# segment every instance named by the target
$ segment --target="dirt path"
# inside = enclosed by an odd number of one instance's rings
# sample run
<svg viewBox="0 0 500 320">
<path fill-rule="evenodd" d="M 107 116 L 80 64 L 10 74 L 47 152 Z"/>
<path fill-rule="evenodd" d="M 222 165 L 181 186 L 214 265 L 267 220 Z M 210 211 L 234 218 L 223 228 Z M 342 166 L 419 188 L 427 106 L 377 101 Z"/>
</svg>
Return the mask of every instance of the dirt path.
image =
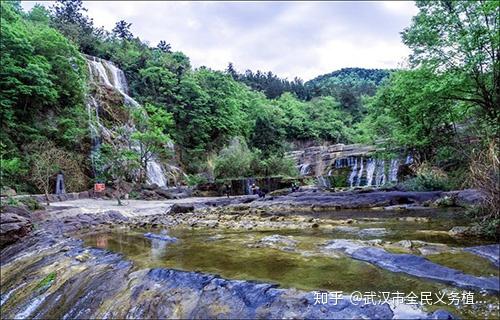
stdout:
<svg viewBox="0 0 500 320">
<path fill-rule="evenodd" d="M 82 199 L 50 203 L 52 204 L 46 210 L 52 215 L 56 215 L 59 217 L 71 216 L 83 213 L 100 213 L 112 210 L 117 211 L 128 217 L 146 216 L 149 215 L 165 213 L 172 205 L 188 203 L 193 204 L 206 202 L 225 198 L 223 197 L 192 197 L 190 198 L 154 201 L 152 200 L 126 200 L 123 206 L 118 206 L 116 200 L 90 199 Z"/>
</svg>

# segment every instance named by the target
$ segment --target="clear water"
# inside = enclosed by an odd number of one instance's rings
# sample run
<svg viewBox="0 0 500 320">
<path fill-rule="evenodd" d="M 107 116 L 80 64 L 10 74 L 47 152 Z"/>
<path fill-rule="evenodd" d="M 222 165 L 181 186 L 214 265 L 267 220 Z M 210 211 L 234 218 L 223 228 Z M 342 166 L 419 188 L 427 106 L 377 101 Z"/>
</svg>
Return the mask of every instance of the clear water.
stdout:
<svg viewBox="0 0 500 320">
<path fill-rule="evenodd" d="M 257 280 L 279 284 L 281 287 L 308 290 L 342 291 L 347 294 L 355 291 L 396 292 L 413 293 L 448 291 L 464 292 L 463 290 L 440 283 L 388 271 L 364 262 L 355 260 L 343 255 L 329 255 L 321 250 L 321 244 L 334 238 L 367 240 L 376 238 L 386 241 L 397 241 L 405 239 L 444 243 L 455 247 L 476 245 L 485 243 L 477 239 L 455 239 L 443 233 L 420 232 L 421 230 L 444 231 L 458 224 L 449 217 L 457 218 L 456 214 L 447 212 L 433 213 L 418 212 L 417 216 L 429 218 L 425 221 L 401 220 L 403 214 L 387 213 L 345 213 L 337 212 L 332 214 L 336 219 L 355 218 L 357 223 L 348 226 L 360 228 L 384 228 L 388 231 L 383 235 L 362 235 L 358 232 L 351 232 L 319 229 L 260 231 L 244 231 L 221 229 L 170 229 L 167 234 L 180 240 L 174 244 L 158 240 L 151 240 L 144 237 L 145 232 L 159 233 L 163 230 L 118 229 L 113 231 L 83 236 L 86 245 L 121 253 L 128 259 L 133 261 L 136 268 L 162 267 L 216 274 L 228 279 Z M 487 260 L 468 253 L 443 253 L 429 256 L 432 261 L 479 276 L 498 275 L 498 270 Z M 427 311 L 439 308 L 445 308 L 462 317 L 488 317 L 498 314 L 498 297 L 484 296 L 476 292 L 476 300 L 480 298 L 487 302 L 479 305 L 455 307 L 442 305 L 425 307 Z M 291 251 L 281 248 L 272 248 L 258 245 L 260 239 L 274 234 L 290 236 L 297 241 L 297 246 Z M 323 219 L 329 215 L 322 212 Z"/>
</svg>

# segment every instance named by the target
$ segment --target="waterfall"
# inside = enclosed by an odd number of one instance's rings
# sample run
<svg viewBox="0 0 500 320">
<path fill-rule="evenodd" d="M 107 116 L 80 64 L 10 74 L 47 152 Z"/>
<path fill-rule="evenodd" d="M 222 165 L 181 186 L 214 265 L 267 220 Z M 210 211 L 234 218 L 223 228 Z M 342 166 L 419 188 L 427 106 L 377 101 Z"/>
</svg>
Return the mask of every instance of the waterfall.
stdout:
<svg viewBox="0 0 500 320">
<path fill-rule="evenodd" d="M 302 176 L 306 175 L 310 172 L 309 167 L 310 169 L 310 164 L 306 163 L 307 164 L 303 164 L 300 168 L 300 175 Z"/>
<path fill-rule="evenodd" d="M 90 73 L 93 77 L 96 82 L 107 87 L 111 87 L 117 91 L 123 96 L 125 104 L 129 106 L 136 107 L 140 104 L 128 95 L 128 87 L 126 79 L 124 74 L 122 70 L 117 67 L 110 61 L 90 56 L 86 56 L 87 58 Z"/>
<path fill-rule="evenodd" d="M 167 180 L 160 164 L 156 161 L 149 161 L 147 165 L 147 182 L 150 184 L 155 184 L 161 187 L 167 186 Z"/>
<path fill-rule="evenodd" d="M 397 159 L 392 159 L 391 161 L 388 178 L 389 182 L 397 182 L 398 179 L 397 179 L 399 164 L 399 160 Z"/>
<path fill-rule="evenodd" d="M 361 157 L 360 160 L 360 167 L 359 171 L 357 175 L 356 186 L 359 187 L 361 183 L 361 181 L 363 174 L 364 165 L 363 161 L 363 157 Z"/>
<path fill-rule="evenodd" d="M 245 192 L 247 195 L 251 195 L 253 194 L 252 185 L 255 184 L 255 179 L 253 178 L 246 178 L 245 181 Z"/>
<path fill-rule="evenodd" d="M 413 163 L 413 158 L 411 154 L 407 155 L 405 163 L 405 165 L 408 165 Z"/>
<path fill-rule="evenodd" d="M 367 166 L 366 170 L 367 174 L 367 179 L 366 186 L 372 186 L 372 182 L 376 164 L 374 159 L 369 159 L 367 162 Z"/>
<path fill-rule="evenodd" d="M 357 173 L 357 158 L 355 158 L 354 161 L 354 165 L 350 174 L 349 179 L 350 187 L 352 188 L 355 181 L 355 180 Z M 349 162 L 351 161 L 350 159 Z"/>
<path fill-rule="evenodd" d="M 325 188 L 329 188 L 331 187 L 331 183 L 330 179 L 326 178 L 323 176 L 318 176 L 317 179 L 317 183 L 319 187 Z"/>
<path fill-rule="evenodd" d="M 133 98 L 128 95 L 128 87 L 124 72 L 109 61 L 86 55 L 87 63 L 92 80 L 96 85 L 111 88 L 121 94 L 124 99 L 125 105 L 131 107 L 138 107 L 139 105 Z M 93 167 L 95 177 L 100 173 L 96 159 L 99 149 L 103 139 L 111 139 L 112 135 L 111 130 L 102 125 L 99 118 L 100 103 L 96 97 L 90 96 L 87 102 L 87 109 L 89 117 L 89 124 L 92 146 L 90 157 Z M 161 187 L 167 187 L 167 179 L 162 166 L 156 159 L 147 162 L 147 179 L 148 183 L 154 183 Z M 129 129 L 134 132 L 135 128 L 132 123 Z"/>
<path fill-rule="evenodd" d="M 375 186 L 378 187 L 385 184 L 386 177 L 385 170 L 385 161 L 383 160 L 377 160 L 376 163 L 376 169 Z"/>
</svg>

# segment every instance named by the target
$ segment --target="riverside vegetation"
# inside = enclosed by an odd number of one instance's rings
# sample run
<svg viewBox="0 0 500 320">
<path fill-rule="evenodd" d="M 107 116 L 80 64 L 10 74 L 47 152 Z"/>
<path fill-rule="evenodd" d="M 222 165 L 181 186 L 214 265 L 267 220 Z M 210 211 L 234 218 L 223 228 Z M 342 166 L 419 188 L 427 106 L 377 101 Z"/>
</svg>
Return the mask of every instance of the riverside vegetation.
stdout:
<svg viewBox="0 0 500 320">
<path fill-rule="evenodd" d="M 193 184 L 213 179 L 276 175 L 295 176 L 294 163 L 282 155 L 291 148 L 309 142 L 351 143 L 355 142 L 383 144 L 388 151 L 405 150 L 416 160 L 407 189 L 453 189 L 471 187 L 487 190 L 489 209 L 475 211 L 493 226 L 498 225 L 498 178 L 498 147 L 495 142 L 498 137 L 499 106 L 498 5 L 494 1 L 435 3 L 418 2 L 419 12 L 408 29 L 402 32 L 403 42 L 413 50 L 406 70 L 344 69 L 318 77 L 305 83 L 296 77 L 292 82 L 262 71 L 238 73 L 232 63 L 224 73 L 204 67 L 193 70 L 186 55 L 173 50 L 165 40 L 153 47 L 133 35 L 127 22 L 119 21 L 111 32 L 97 27 L 87 15 L 81 1 L 57 1 L 50 11 L 38 5 L 29 12 L 23 12 L 18 1 L 2 2 L 2 77 L 0 81 L 2 113 L 1 151 L 2 159 L 2 184 L 23 192 L 46 192 L 52 181 L 42 173 L 53 174 L 62 168 L 66 172 L 68 192 L 86 190 L 95 179 L 108 180 L 119 177 L 144 181 L 146 172 L 134 177 L 129 173 L 134 170 L 147 171 L 148 158 L 153 155 L 166 165 L 172 161 L 187 174 L 179 177 Z M 116 126 L 126 118 L 133 118 L 138 129 L 129 139 L 141 147 L 123 150 L 109 138 L 99 153 L 104 161 L 118 163 L 128 163 L 124 167 L 110 166 L 96 173 L 90 154 L 94 145 L 88 131 L 88 114 L 86 108 L 92 89 L 85 55 L 108 59 L 121 68 L 128 83 L 128 93 L 142 106 L 131 115 L 118 99 L 107 104 L 107 121 Z M 167 141 L 175 142 L 175 148 L 167 150 L 163 147 Z"/>
</svg>

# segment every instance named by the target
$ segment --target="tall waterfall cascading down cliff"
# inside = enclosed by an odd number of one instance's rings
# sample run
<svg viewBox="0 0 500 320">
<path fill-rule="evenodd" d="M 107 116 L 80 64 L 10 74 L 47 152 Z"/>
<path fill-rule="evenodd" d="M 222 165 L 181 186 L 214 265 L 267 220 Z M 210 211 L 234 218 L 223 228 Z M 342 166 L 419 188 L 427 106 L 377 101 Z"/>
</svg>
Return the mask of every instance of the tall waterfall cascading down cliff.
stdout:
<svg viewBox="0 0 500 320">
<path fill-rule="evenodd" d="M 140 104 L 128 95 L 128 86 L 124 72 L 109 61 L 91 56 L 86 56 L 87 63 L 89 70 L 91 84 L 98 88 L 103 88 L 116 94 L 123 99 L 123 103 L 126 107 L 131 108 L 138 107 Z M 102 111 L 103 105 L 102 96 L 95 94 L 89 94 L 87 101 L 87 108 L 89 120 L 89 126 L 92 145 L 90 157 L 93 167 L 95 177 L 100 173 L 96 160 L 98 152 L 103 141 L 110 141 L 113 137 L 113 128 L 106 127 L 101 120 L 100 114 Z M 167 187 L 167 180 L 164 169 L 160 163 L 156 160 L 150 160 L 147 165 L 147 170 L 146 175 L 148 184 L 155 184 L 161 187 Z M 135 131 L 135 127 L 130 118 L 124 126 L 131 131 Z M 138 148 L 132 145 L 131 148 Z"/>
</svg>

